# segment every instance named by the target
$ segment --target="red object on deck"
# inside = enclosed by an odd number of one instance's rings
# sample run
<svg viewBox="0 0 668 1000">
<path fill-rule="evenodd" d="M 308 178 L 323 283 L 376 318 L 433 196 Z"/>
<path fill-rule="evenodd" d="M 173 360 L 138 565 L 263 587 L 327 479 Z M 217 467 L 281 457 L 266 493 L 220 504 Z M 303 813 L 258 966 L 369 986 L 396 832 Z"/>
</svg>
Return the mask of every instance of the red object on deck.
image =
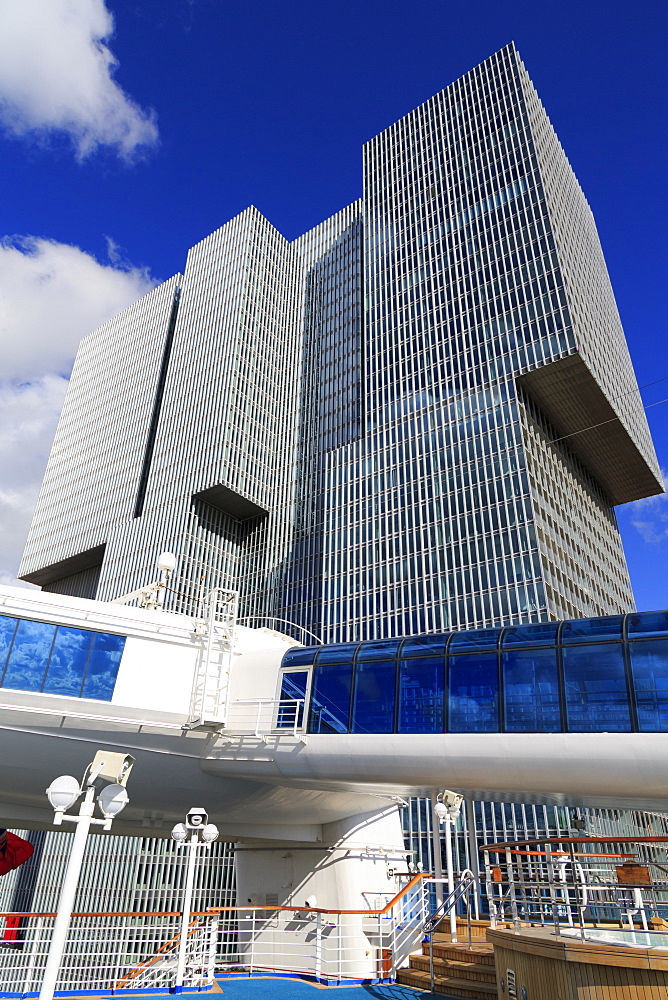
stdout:
<svg viewBox="0 0 668 1000">
<path fill-rule="evenodd" d="M 4 852 L 0 852 L 0 877 L 17 868 L 31 857 L 34 851 L 34 846 L 27 841 L 7 831 L 6 838 L 6 846 Z"/>
</svg>

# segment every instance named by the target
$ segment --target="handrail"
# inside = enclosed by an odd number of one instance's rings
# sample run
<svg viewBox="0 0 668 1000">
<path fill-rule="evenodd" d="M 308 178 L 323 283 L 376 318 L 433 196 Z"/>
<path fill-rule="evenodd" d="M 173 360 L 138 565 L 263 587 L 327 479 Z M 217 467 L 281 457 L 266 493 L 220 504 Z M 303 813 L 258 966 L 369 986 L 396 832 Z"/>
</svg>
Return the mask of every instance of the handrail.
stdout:
<svg viewBox="0 0 668 1000">
<path fill-rule="evenodd" d="M 476 880 L 476 878 L 470 870 L 465 870 L 461 875 L 459 882 L 425 922 L 424 933 L 428 934 L 453 907 Z"/>
<path fill-rule="evenodd" d="M 219 912 L 244 911 L 268 911 L 273 912 L 282 911 L 305 912 L 339 915 L 364 915 L 369 916 L 386 914 L 398 902 L 417 884 L 422 880 L 433 878 L 432 873 L 417 873 L 404 888 L 398 893 L 381 909 L 328 909 L 316 907 L 298 906 L 238 906 L 210 907 L 208 913 Z"/>
</svg>

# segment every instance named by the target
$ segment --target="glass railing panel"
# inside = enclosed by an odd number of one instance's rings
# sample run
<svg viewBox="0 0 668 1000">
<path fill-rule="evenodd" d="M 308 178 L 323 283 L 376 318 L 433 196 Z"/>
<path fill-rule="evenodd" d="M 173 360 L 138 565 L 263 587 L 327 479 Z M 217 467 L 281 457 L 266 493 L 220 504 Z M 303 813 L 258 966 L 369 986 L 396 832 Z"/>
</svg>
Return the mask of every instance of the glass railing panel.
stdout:
<svg viewBox="0 0 668 1000">
<path fill-rule="evenodd" d="M 668 638 L 651 640 L 629 643 L 632 674 L 634 682 L 639 730 L 643 732 L 668 732 Z"/>
<path fill-rule="evenodd" d="M 481 653 L 473 655 L 449 656 L 449 667 L 448 731 L 455 733 L 474 732 L 499 732 L 498 711 L 498 666 L 496 653 Z"/>
<path fill-rule="evenodd" d="M 505 731 L 510 732 L 558 732 L 562 729 L 558 677 L 557 650 L 549 648 L 513 649 L 502 654 L 502 667 L 504 682 L 504 701 Z"/>
<path fill-rule="evenodd" d="M 563 661 L 567 710 L 567 729 L 571 732 L 627 732 L 631 730 L 631 716 L 627 688 L 622 644 L 600 644 L 594 648 L 584 645 L 563 648 Z"/>
</svg>

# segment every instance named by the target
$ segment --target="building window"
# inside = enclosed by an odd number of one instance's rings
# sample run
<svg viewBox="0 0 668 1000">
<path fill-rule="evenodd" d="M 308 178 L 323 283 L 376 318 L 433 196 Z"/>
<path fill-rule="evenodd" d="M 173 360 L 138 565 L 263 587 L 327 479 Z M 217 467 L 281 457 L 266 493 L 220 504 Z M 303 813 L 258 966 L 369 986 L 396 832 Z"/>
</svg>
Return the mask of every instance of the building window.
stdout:
<svg viewBox="0 0 668 1000">
<path fill-rule="evenodd" d="M 126 637 L 0 615 L 0 686 L 19 690 L 111 701 Z"/>
</svg>

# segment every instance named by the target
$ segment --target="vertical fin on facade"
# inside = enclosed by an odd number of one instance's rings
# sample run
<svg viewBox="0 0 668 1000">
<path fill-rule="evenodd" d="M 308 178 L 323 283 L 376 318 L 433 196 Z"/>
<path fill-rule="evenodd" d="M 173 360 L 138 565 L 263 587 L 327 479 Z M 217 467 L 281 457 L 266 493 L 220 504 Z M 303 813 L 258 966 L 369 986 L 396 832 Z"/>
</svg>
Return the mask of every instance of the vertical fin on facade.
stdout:
<svg viewBox="0 0 668 1000">
<path fill-rule="evenodd" d="M 162 359 L 147 438 L 135 504 L 134 511 L 134 518 L 141 516 L 144 506 L 149 474 L 154 450 L 161 407 L 165 388 L 175 329 L 181 291 L 178 285 L 175 289 L 168 325 Z"/>
</svg>

